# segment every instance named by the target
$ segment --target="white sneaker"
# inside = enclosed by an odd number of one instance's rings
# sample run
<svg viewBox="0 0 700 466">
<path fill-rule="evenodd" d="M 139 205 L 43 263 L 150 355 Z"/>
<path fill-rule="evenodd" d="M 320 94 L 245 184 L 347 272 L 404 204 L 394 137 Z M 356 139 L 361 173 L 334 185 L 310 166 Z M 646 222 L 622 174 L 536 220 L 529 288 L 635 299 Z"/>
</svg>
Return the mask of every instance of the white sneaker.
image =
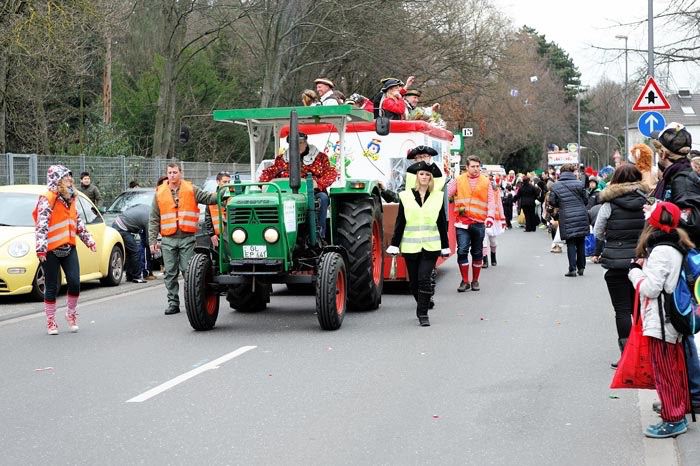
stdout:
<svg viewBox="0 0 700 466">
<path fill-rule="evenodd" d="M 79 328 L 77 324 L 77 314 L 72 314 L 66 313 L 66 319 L 68 323 L 70 331 L 74 333 L 78 332 Z"/>
<path fill-rule="evenodd" d="M 57 335 L 58 333 L 58 327 L 55 321 L 55 317 L 47 317 L 47 333 L 50 335 Z"/>
</svg>

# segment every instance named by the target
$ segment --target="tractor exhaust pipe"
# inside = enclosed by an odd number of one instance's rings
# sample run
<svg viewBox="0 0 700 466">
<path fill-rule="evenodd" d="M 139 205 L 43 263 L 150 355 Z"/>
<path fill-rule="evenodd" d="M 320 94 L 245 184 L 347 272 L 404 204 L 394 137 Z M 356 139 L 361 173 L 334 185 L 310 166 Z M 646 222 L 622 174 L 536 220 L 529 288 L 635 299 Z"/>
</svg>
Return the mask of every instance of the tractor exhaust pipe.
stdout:
<svg viewBox="0 0 700 466">
<path fill-rule="evenodd" d="M 299 150 L 299 140 L 298 119 L 296 110 L 292 110 L 290 116 L 290 126 L 288 139 L 289 147 L 289 183 L 293 193 L 298 194 L 301 184 L 301 177 L 300 173 L 301 169 L 300 164 L 301 164 Z"/>
</svg>

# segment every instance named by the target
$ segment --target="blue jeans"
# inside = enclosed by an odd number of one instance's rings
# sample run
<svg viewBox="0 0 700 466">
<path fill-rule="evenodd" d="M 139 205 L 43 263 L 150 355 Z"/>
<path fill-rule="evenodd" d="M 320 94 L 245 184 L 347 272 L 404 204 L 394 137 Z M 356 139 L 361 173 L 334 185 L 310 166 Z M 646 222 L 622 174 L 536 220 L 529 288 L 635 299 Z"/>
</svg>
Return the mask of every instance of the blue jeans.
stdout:
<svg viewBox="0 0 700 466">
<path fill-rule="evenodd" d="M 569 265 L 569 272 L 585 269 L 586 262 L 585 253 L 585 237 L 577 237 L 575 238 L 569 238 L 566 240 L 567 250 L 567 254 Z"/>
<path fill-rule="evenodd" d="M 689 387 L 691 395 L 692 402 L 696 404 L 700 403 L 700 362 L 694 340 L 694 335 L 685 336 L 685 342 L 684 346 L 689 383 Z"/>
<path fill-rule="evenodd" d="M 315 192 L 315 198 L 319 200 L 320 205 L 318 218 L 319 224 L 319 230 L 320 238 L 326 239 L 325 238 L 327 217 L 327 213 L 330 201 L 327 193 L 323 192 Z"/>
<path fill-rule="evenodd" d="M 112 223 L 112 228 L 116 229 L 123 239 L 125 247 L 125 254 L 126 276 L 127 282 L 141 277 L 141 268 L 139 264 L 139 244 L 134 237 L 134 233 L 120 229 L 116 223 Z"/>
<path fill-rule="evenodd" d="M 472 260 L 478 262 L 483 260 L 483 242 L 485 234 L 485 225 L 482 223 L 475 223 L 466 228 L 462 228 L 456 227 L 457 250 L 458 264 L 461 265 L 469 264 L 469 253 L 471 249 Z"/>
</svg>

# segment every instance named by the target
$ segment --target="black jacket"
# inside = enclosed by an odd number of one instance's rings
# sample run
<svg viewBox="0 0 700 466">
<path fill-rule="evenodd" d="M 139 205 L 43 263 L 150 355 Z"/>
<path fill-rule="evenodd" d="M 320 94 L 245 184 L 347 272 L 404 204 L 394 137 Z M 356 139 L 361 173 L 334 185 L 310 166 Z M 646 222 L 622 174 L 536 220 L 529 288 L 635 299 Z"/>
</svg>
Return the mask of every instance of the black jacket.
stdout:
<svg viewBox="0 0 700 466">
<path fill-rule="evenodd" d="M 513 199 L 514 202 L 520 201 L 520 207 L 532 207 L 536 205 L 535 201 L 538 199 L 540 193 L 539 188 L 529 183 L 522 185 Z"/>
<path fill-rule="evenodd" d="M 601 257 L 603 267 L 607 269 L 628 269 L 631 259 L 636 257 L 635 250 L 639 237 L 645 225 L 645 221 L 643 207 L 646 202 L 646 197 L 638 192 L 644 190 L 644 184 L 640 183 L 624 183 L 608 185 L 600 194 L 600 201 L 610 203 L 611 212 L 606 224 L 605 245 Z"/>
<path fill-rule="evenodd" d="M 584 237 L 590 232 L 589 218 L 586 204 L 588 199 L 583 182 L 579 181 L 572 172 L 563 172 L 558 180 L 552 188 L 549 201 L 552 206 L 559 208 L 559 227 L 562 240 Z"/>
</svg>

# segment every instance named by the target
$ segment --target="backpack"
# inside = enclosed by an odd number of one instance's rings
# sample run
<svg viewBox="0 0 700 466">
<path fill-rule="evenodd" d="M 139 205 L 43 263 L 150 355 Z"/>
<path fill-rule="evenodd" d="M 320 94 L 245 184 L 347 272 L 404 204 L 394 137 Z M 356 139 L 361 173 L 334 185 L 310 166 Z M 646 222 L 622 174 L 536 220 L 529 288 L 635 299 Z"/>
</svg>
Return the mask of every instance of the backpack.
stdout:
<svg viewBox="0 0 700 466">
<path fill-rule="evenodd" d="M 659 297 L 659 311 L 662 323 L 663 321 L 662 309 L 677 332 L 683 335 L 693 335 L 700 332 L 700 252 L 696 249 L 691 249 L 686 252 L 680 250 L 677 245 L 669 244 L 684 254 L 682 266 L 678 281 L 673 292 L 667 294 L 664 290 Z M 661 305 L 663 295 L 663 309 Z"/>
</svg>

